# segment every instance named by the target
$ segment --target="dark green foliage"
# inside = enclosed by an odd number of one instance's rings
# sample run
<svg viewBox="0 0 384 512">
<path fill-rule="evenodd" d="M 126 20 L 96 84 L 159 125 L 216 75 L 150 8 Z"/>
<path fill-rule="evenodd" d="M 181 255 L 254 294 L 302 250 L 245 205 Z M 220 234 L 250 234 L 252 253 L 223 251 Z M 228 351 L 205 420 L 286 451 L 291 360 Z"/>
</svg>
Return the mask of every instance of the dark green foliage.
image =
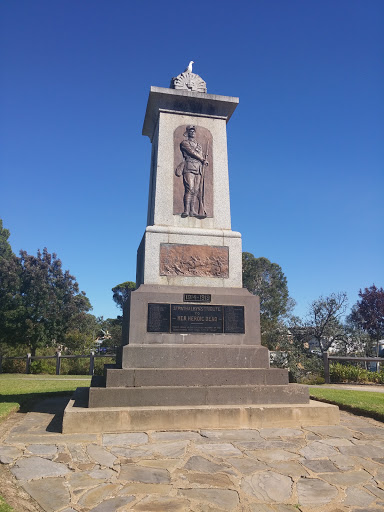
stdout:
<svg viewBox="0 0 384 512">
<path fill-rule="evenodd" d="M 288 302 L 289 296 L 288 291 L 287 280 L 280 266 L 275 263 L 271 263 L 266 257 L 256 258 L 250 253 L 246 252 L 242 253 L 243 271 L 243 286 L 247 288 L 251 293 L 260 297 L 260 307 L 261 315 L 270 321 L 273 321 L 286 314 L 288 310 Z"/>
<path fill-rule="evenodd" d="M 106 357 L 104 358 L 96 358 L 95 361 L 94 371 L 94 375 L 103 375 L 104 373 L 104 365 L 109 364 L 113 364 L 116 362 L 115 358 L 110 358 Z"/>
<path fill-rule="evenodd" d="M 384 338 L 384 292 L 383 288 L 377 288 L 374 284 L 369 288 L 365 288 L 364 291 L 360 290 L 359 293 L 360 300 L 355 304 L 349 317 L 350 322 L 365 332 L 376 342 Z"/>
<path fill-rule="evenodd" d="M 8 239 L 10 235 L 10 231 L 7 229 L 3 228 L 3 222 L 1 218 L 0 220 L 0 258 L 4 258 L 9 259 L 12 257 L 13 253 L 11 247 L 11 246 L 8 241 Z"/>
<path fill-rule="evenodd" d="M 112 288 L 113 295 L 113 299 L 118 306 L 123 310 L 124 305 L 129 298 L 132 291 L 136 289 L 136 283 L 129 281 L 117 285 Z"/>
<path fill-rule="evenodd" d="M 45 359 L 43 360 L 36 360 L 31 362 L 30 371 L 31 374 L 46 374 L 55 375 L 56 373 L 56 359 Z"/>
<path fill-rule="evenodd" d="M 42 253 L 38 250 L 37 257 L 29 255 L 24 251 L 20 251 L 21 275 L 20 293 L 22 298 L 22 314 L 20 319 L 19 338 L 24 340 L 31 349 L 32 356 L 38 347 L 64 343 L 66 334 L 74 317 L 91 309 L 90 303 L 84 292 L 79 292 L 79 288 L 75 278 L 66 271 L 62 271 L 62 264 L 55 254 L 50 255 L 45 247 Z"/>
<path fill-rule="evenodd" d="M 64 344 L 66 334 L 73 326 L 73 322 L 80 319 L 79 315 L 84 314 L 91 309 L 90 303 L 84 292 L 80 292 L 75 278 L 67 271 L 63 271 L 61 262 L 56 255 L 48 253 L 46 247 L 42 252 L 38 251 L 37 256 L 28 255 L 26 251 L 20 251 L 19 259 L 13 254 L 8 243 L 9 231 L 4 229 L 1 222 L 0 229 L 0 349 L 3 353 L 8 351 L 7 347 L 23 344 L 35 355 L 38 348 L 60 344 Z"/>
<path fill-rule="evenodd" d="M 120 346 L 122 341 L 122 332 L 123 316 L 118 316 L 114 319 L 109 318 L 103 321 L 103 330 L 108 333 L 110 337 L 104 345 L 111 347 L 109 348 Z"/>
<path fill-rule="evenodd" d="M 61 375 L 88 375 L 90 366 L 90 358 L 78 358 L 74 359 L 62 359 L 61 370 Z M 94 362 L 94 375 L 104 375 L 104 364 L 111 364 L 115 363 L 115 358 L 105 357 L 95 357 Z"/>
<path fill-rule="evenodd" d="M 90 357 L 86 358 L 67 359 L 63 358 L 61 362 L 61 375 L 88 375 L 90 366 Z"/>
<path fill-rule="evenodd" d="M 2 373 L 8 373 L 25 374 L 26 372 L 26 358 L 22 358 L 24 359 L 4 359 L 2 363 Z"/>
<path fill-rule="evenodd" d="M 90 357 L 74 358 L 67 358 L 63 357 L 61 360 L 61 364 L 60 375 L 88 375 L 90 367 Z M 44 359 L 32 360 L 30 367 L 30 373 L 35 374 L 56 375 L 56 358 L 52 358 L 50 359 Z M 2 374 L 11 373 L 26 374 L 26 358 L 14 360 L 4 358 L 2 366 L 3 369 Z M 94 375 L 104 375 L 104 364 L 112 364 L 116 362 L 114 357 L 95 357 L 94 362 Z"/>
<path fill-rule="evenodd" d="M 94 346 L 94 340 L 102 334 L 102 330 L 103 320 L 83 311 L 72 317 L 69 324 L 69 328 L 66 333 L 63 345 L 72 354 L 80 354 L 89 353 Z"/>
<path fill-rule="evenodd" d="M 268 338 L 271 332 L 278 328 L 278 323 L 287 315 L 294 305 L 294 301 L 290 299 L 288 291 L 287 280 L 280 266 L 275 263 L 271 263 L 266 257 L 256 258 L 250 253 L 244 252 L 242 255 L 243 287 L 246 287 L 252 294 L 260 296 L 260 314 L 262 343 L 268 345 Z"/>
<path fill-rule="evenodd" d="M 21 267 L 20 262 L 16 256 L 12 254 L 10 258 L 0 257 L 0 353 L 4 352 L 4 344 L 22 340 L 16 340 L 21 324 L 21 319 L 24 311 L 22 297 L 20 292 L 21 282 Z"/>
<path fill-rule="evenodd" d="M 3 228 L 2 220 L 0 218 L 0 353 L 4 353 L 6 342 L 11 339 L 15 331 L 19 327 L 20 315 L 22 311 L 22 298 L 20 294 L 21 276 L 21 267 L 19 259 L 13 253 L 10 245 L 8 239 L 10 235 L 9 230 Z"/>
<path fill-rule="evenodd" d="M 362 364 L 355 363 L 354 365 L 350 364 L 334 363 L 330 365 L 330 374 L 331 382 L 346 382 L 367 383 L 371 383 L 384 384 L 384 368 L 379 372 L 371 372 L 366 369 L 362 367 Z"/>
</svg>

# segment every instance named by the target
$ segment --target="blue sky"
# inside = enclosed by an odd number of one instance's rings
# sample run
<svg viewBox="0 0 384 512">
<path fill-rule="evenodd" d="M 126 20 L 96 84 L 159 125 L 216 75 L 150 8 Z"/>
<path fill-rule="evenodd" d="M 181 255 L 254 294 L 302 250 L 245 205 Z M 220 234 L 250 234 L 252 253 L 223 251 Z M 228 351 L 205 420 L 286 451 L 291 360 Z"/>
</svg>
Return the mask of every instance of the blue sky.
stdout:
<svg viewBox="0 0 384 512">
<path fill-rule="evenodd" d="M 145 229 L 149 178 L 150 142 L 141 132 L 150 85 L 168 87 L 170 79 L 183 71 L 190 59 L 195 61 L 194 71 L 206 81 L 209 93 L 240 97 L 240 103 L 228 125 L 228 140 L 232 227 L 243 234 L 243 250 L 279 263 L 287 277 L 290 294 L 297 302 L 296 313 L 304 316 L 310 301 L 333 292 L 346 291 L 351 305 L 356 302 L 358 290 L 371 285 L 383 286 L 384 152 L 384 2 L 380 0 L 273 0 L 172 3 L 130 0 L 6 0 L 0 3 L 0 93 L 1 193 L 0 216 L 11 233 L 11 248 L 35 254 L 38 248 L 56 252 L 91 300 L 94 314 L 112 318 L 119 313 L 112 300 L 111 287 L 126 280 L 135 280 L 136 250 Z"/>
</svg>

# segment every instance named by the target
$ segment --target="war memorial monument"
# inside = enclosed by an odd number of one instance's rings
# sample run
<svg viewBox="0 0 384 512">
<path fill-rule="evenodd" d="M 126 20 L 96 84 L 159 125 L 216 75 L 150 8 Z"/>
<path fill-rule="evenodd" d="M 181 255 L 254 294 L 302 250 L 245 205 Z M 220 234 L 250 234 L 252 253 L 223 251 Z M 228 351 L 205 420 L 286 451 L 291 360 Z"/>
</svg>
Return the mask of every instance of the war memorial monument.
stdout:
<svg viewBox="0 0 384 512">
<path fill-rule="evenodd" d="M 186 430 L 206 428 L 238 428 L 283 427 L 334 424 L 339 422 L 339 412 L 336 406 L 310 401 L 307 385 L 288 384 L 288 370 L 270 368 L 268 349 L 261 345 L 259 299 L 242 287 L 242 253 L 241 234 L 231 229 L 226 126 L 238 104 L 239 98 L 207 94 L 206 83 L 193 71 L 191 63 L 187 70 L 171 80 L 170 88 L 151 87 L 143 127 L 143 135 L 148 136 L 152 144 L 147 226 L 138 249 L 136 287 L 124 309 L 123 343 L 116 364 L 107 366 L 104 378 L 94 378 L 89 389 L 79 388 L 64 412 L 63 432 L 115 432 L 153 430 Z"/>
</svg>

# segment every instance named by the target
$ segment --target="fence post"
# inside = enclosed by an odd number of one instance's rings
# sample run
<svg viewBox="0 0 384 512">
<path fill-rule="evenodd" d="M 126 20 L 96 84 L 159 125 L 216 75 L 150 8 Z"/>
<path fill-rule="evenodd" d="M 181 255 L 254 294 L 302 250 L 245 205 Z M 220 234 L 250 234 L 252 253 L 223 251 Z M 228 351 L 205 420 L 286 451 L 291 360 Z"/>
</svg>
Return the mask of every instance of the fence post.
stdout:
<svg viewBox="0 0 384 512">
<path fill-rule="evenodd" d="M 90 356 L 90 360 L 89 375 L 93 376 L 94 374 L 94 355 L 95 353 L 92 349 Z"/>
<path fill-rule="evenodd" d="M 58 351 L 56 353 L 56 375 L 60 375 L 61 361 L 61 353 L 62 352 Z"/>
<path fill-rule="evenodd" d="M 29 352 L 26 357 L 26 374 L 30 374 L 31 359 L 31 355 Z"/>
<path fill-rule="evenodd" d="M 325 383 L 329 384 L 330 382 L 329 362 L 328 356 L 328 352 L 324 352 L 323 355 L 324 369 L 324 373 Z"/>
</svg>

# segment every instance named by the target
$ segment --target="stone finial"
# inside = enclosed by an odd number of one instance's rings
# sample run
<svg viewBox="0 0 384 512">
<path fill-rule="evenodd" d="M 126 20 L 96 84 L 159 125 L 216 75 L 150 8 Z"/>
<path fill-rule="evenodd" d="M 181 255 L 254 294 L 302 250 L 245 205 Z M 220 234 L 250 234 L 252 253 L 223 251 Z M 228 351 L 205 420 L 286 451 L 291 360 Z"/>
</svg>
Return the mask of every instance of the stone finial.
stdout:
<svg viewBox="0 0 384 512">
<path fill-rule="evenodd" d="M 192 72 L 192 65 L 195 61 L 191 61 L 185 71 L 180 74 L 176 77 L 173 77 L 171 80 L 170 88 L 175 89 L 192 91 L 206 93 L 207 91 L 206 82 L 198 75 Z"/>
</svg>

